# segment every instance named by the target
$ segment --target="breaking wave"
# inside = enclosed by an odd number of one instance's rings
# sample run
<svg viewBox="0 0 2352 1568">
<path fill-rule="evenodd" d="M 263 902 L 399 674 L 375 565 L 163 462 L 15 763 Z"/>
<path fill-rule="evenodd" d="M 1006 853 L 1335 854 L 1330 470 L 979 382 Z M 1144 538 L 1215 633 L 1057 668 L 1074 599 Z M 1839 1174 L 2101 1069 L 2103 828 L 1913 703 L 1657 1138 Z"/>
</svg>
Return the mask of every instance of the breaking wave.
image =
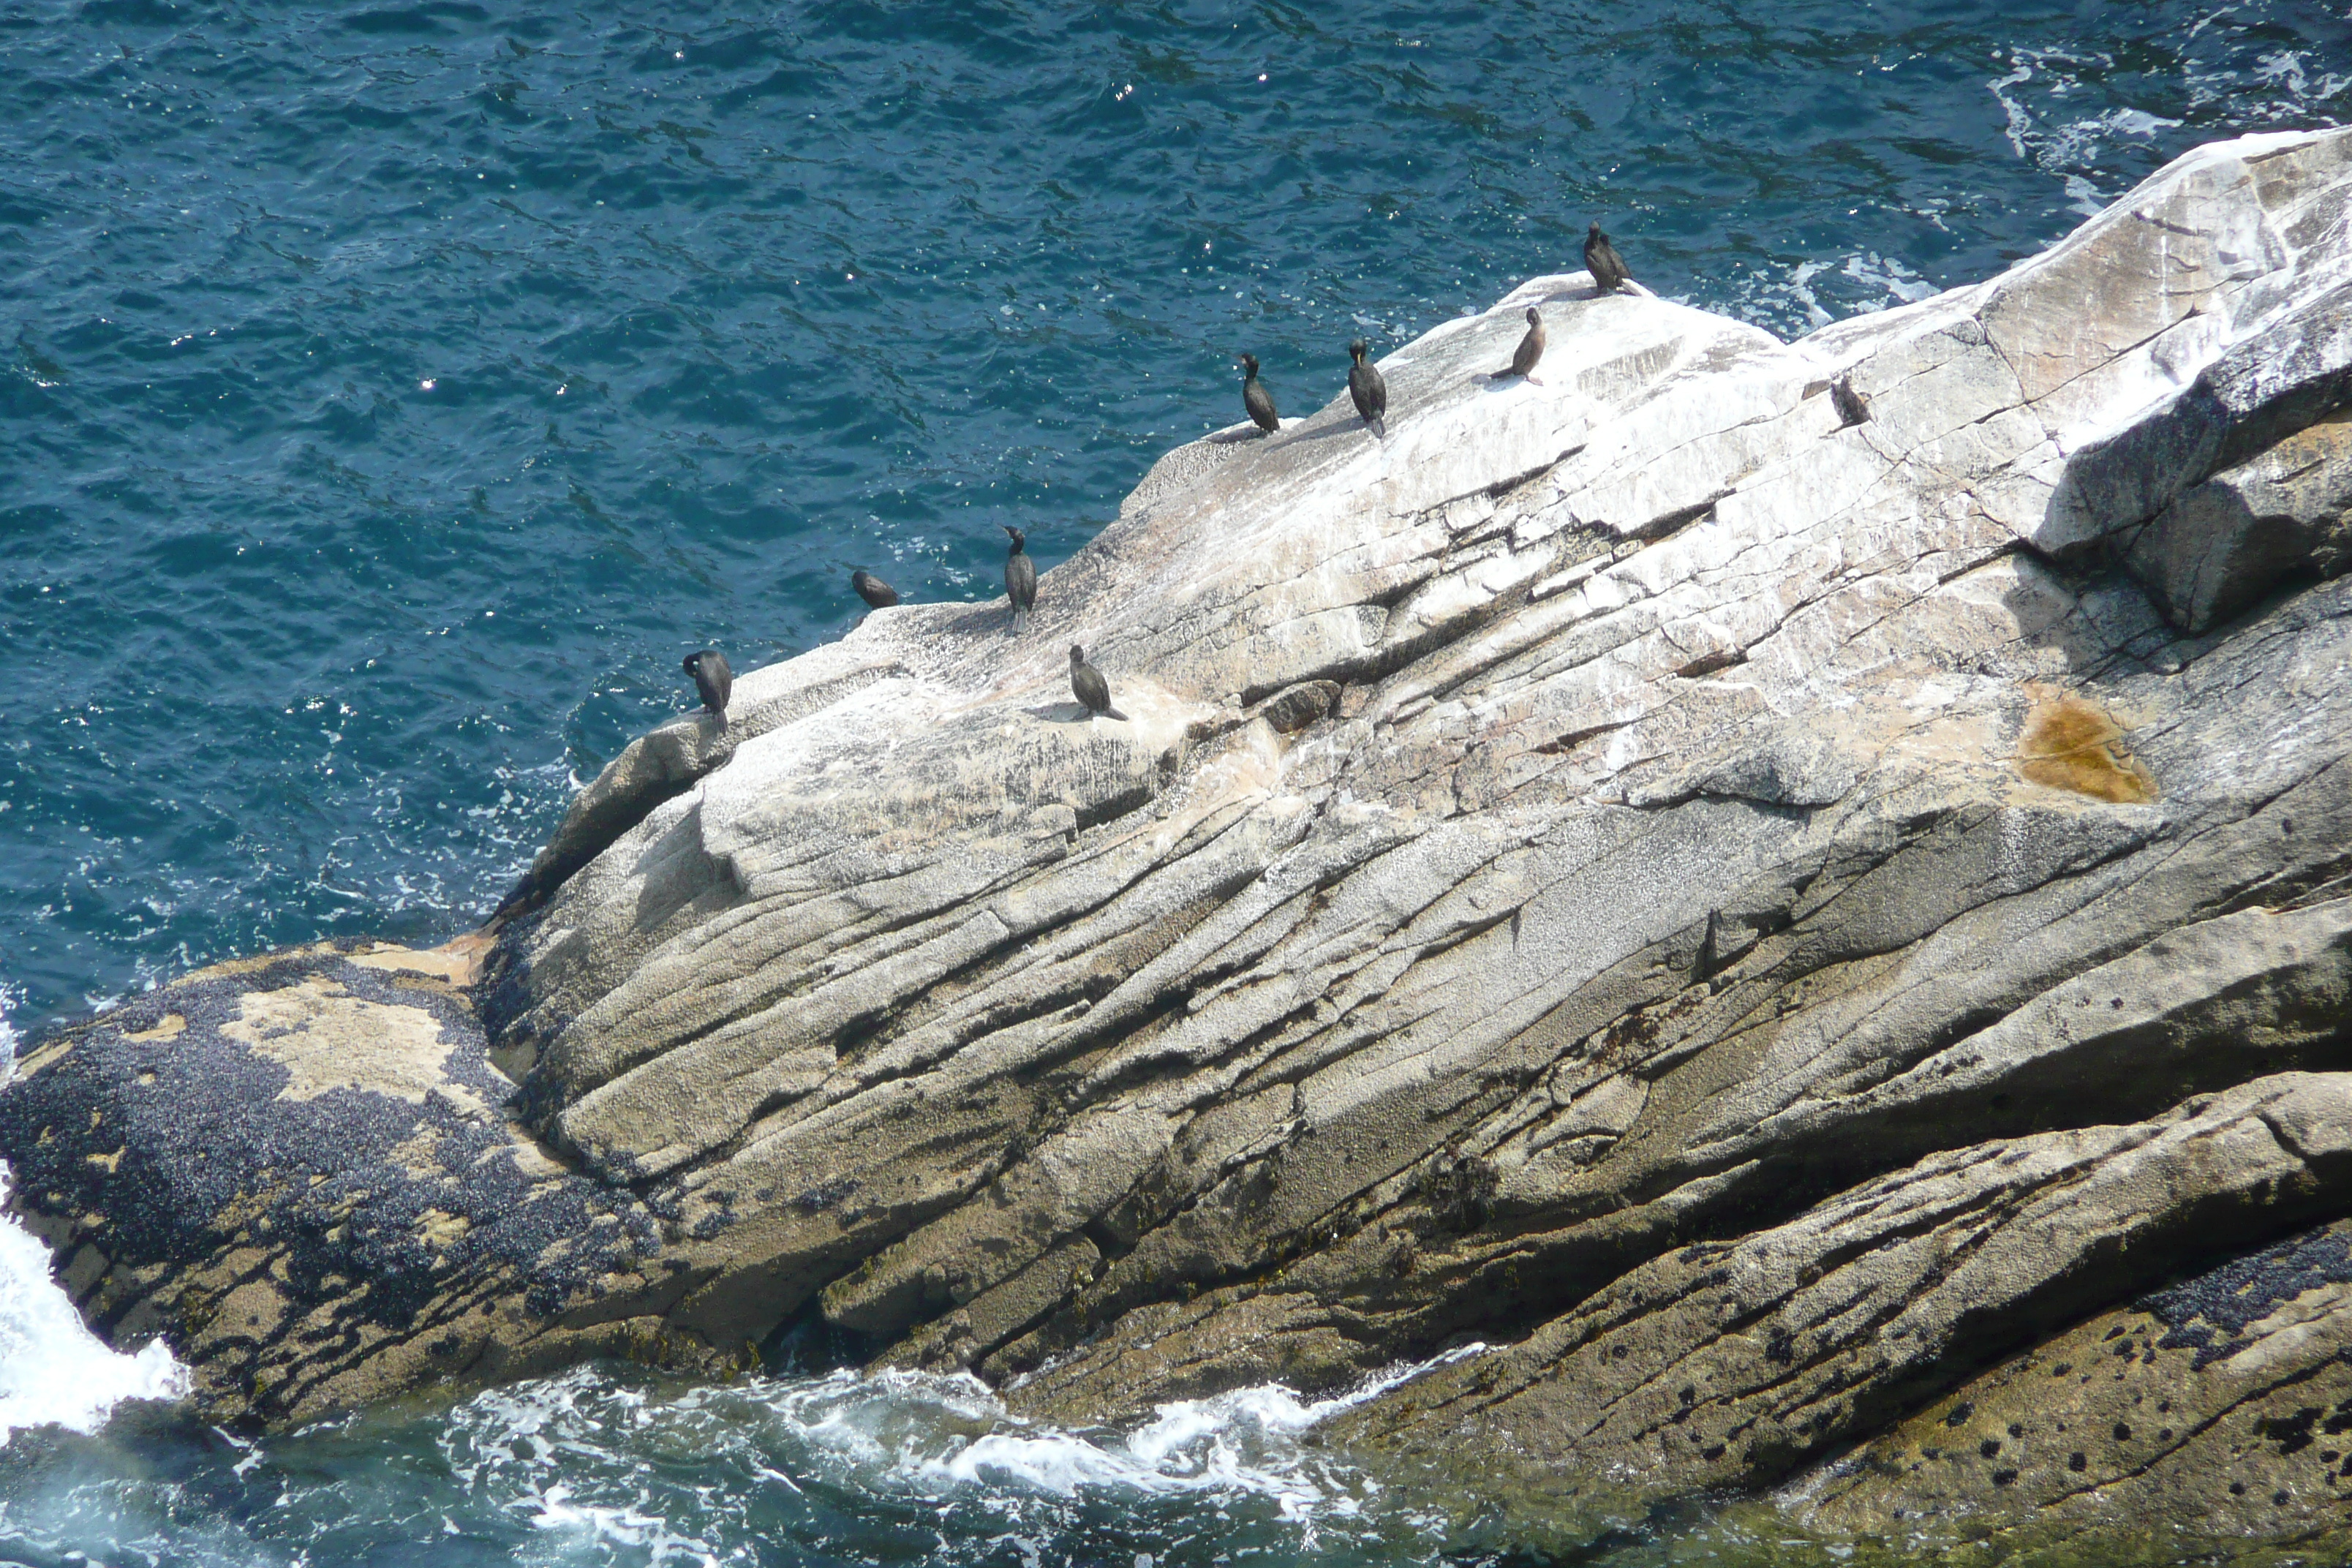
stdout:
<svg viewBox="0 0 2352 1568">
<path fill-rule="evenodd" d="M 49 1248 L 10 1219 L 0 1218 L 0 1444 L 21 1428 L 47 1425 L 82 1433 L 93 1432 L 125 1400 L 176 1400 L 186 1393 L 186 1373 L 159 1340 L 133 1355 L 117 1354 L 90 1333 L 54 1275 Z M 5 1016 L 9 997 L 0 990 L 0 1084 L 12 1075 L 17 1036 Z M 5 1206 L 11 1175 L 0 1163 L 0 1206 Z"/>
</svg>

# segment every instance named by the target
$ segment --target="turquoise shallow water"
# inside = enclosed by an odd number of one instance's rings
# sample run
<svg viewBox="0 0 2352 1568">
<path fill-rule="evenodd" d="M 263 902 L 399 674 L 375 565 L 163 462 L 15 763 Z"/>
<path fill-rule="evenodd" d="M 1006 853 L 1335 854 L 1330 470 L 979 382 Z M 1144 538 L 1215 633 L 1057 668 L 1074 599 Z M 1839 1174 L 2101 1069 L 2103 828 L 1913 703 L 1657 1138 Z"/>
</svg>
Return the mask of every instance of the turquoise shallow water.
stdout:
<svg viewBox="0 0 2352 1568">
<path fill-rule="evenodd" d="M 692 700 L 677 657 L 709 641 L 751 667 L 836 636 L 855 617 L 847 571 L 868 565 L 914 598 L 985 594 L 1011 521 L 1048 566 L 1084 542 L 1160 450 L 1240 416 L 1232 355 L 1250 349 L 1294 414 L 1337 392 L 1352 335 L 1389 347 L 1539 272 L 1574 267 L 1584 224 L 1601 218 L 1650 287 L 1784 333 L 1994 273 L 2201 139 L 2352 118 L 2352 15 L 2331 4 L 1375 5 L 800 4 L 760 8 L 26 1 L 0 22 L 0 1005 L 21 1030 L 209 960 L 334 933 L 435 942 L 475 924 L 518 874 L 575 786 L 632 734 Z M 652 1402 L 566 1442 L 595 1500 L 519 1456 L 477 1464 L 468 1410 L 386 1416 L 250 1452 L 163 1415 L 96 1437 L 21 1435 L 0 1456 L 0 1555 L 208 1563 L 367 1561 L 1056 1562 L 1113 1540 L 1118 1560 L 1419 1560 L 1475 1543 L 1274 1438 L 1268 1476 L 1322 1475 L 1313 1508 L 1256 1479 L 1165 1487 L 1112 1463 L 1069 1485 L 952 1459 L 994 1427 L 928 1392 L 860 1387 L 858 1420 L 901 1424 L 918 1458 L 832 1462 L 758 1409 L 597 1373 L 530 1398 Z M 0 1328 L 21 1415 L 44 1408 L 25 1359 L 65 1352 Z M 1672 1532 L 1641 1550 L 1700 1554 L 1725 1541 Z M 740 1398 L 787 1402 L 820 1386 L 790 1378 Z"/>
</svg>

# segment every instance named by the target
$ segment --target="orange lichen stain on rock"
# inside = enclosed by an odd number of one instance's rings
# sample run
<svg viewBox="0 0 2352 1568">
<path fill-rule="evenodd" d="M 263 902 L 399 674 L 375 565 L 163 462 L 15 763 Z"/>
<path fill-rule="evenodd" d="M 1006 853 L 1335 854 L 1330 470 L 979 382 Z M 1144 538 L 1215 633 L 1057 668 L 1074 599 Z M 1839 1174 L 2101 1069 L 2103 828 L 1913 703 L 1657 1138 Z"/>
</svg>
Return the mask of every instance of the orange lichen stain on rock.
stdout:
<svg viewBox="0 0 2352 1568">
<path fill-rule="evenodd" d="M 2105 711 L 2076 696 L 2060 693 L 2043 697 L 2030 711 L 2016 751 L 2018 770 L 2028 781 L 2116 804 L 2147 804 L 2157 798 L 2156 783 L 2146 768 L 2129 754 L 2123 743 L 2124 731 Z"/>
</svg>

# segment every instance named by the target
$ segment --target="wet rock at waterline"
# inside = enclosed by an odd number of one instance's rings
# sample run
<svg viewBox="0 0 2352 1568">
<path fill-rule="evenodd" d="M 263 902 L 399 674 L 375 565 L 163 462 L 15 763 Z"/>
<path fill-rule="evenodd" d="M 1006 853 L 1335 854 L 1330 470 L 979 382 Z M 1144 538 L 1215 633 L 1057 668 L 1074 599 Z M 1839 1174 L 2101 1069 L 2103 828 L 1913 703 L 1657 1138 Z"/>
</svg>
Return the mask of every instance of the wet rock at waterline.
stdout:
<svg viewBox="0 0 2352 1568">
<path fill-rule="evenodd" d="M 2055 248 L 1990 281 L 1786 343 L 1675 303 L 1549 277 L 1389 356 L 1389 438 L 1364 431 L 1344 395 L 1268 437 L 1238 426 L 1169 454 L 1052 584 L 1017 642 L 995 604 L 905 605 L 821 651 L 739 678 L 725 732 L 689 714 L 635 743 L 588 790 L 497 923 L 471 991 L 392 1001 L 342 953 L 195 978 L 209 1001 L 161 1039 L 168 991 L 56 1037 L 0 1100 L 0 1146 L 96 1322 L 180 1344 L 216 1406 L 287 1419 L 445 1375 L 474 1380 L 596 1352 L 720 1366 L 810 1313 L 865 1337 L 881 1361 L 974 1370 L 1021 1409 L 1093 1420 L 1271 1377 L 1315 1390 L 1474 1339 L 1490 1345 L 1351 1414 L 1366 1448 L 1502 1474 L 1539 1501 L 1770 1483 L 1861 1520 L 1909 1505 L 1913 1426 L 2120 1314 L 2352 1215 L 2352 584 L 2337 570 L 2352 133 L 2252 137 L 2185 157 Z M 236 1167 L 134 1210 L 117 1171 L 169 1169 L 140 1075 L 171 1071 L 252 1108 L 215 1128 Z M 1983 1512 L 2126 1506 L 2142 1474 L 2088 1447 L 2083 1471 L 1920 1475 L 1915 1489 Z M 2243 1351 L 2158 1355 L 2136 1394 L 2293 1426 L 2301 1407 L 2244 1382 Z M 2252 1350 L 2312 1376 L 2352 1343 L 2326 1278 L 2280 1300 Z M 1127 724 L 1087 723 L 1057 656 L 1075 642 L 1116 678 Z M 2267 1530 L 2276 1518 L 2205 1479 L 2181 1492 L 2215 1530 Z M 411 1042 L 385 1052 L 286 1047 L 316 1014 Z M 1489 378 L 1534 305 L 1549 334 L 1541 384 Z M 276 1310 L 236 1331 L 220 1304 L 250 1283 Z M 1855 1443 L 1884 1447 L 1864 1472 L 1810 1473 Z M 2219 1478 L 2221 1447 L 2186 1446 L 2180 1465 Z"/>
<path fill-rule="evenodd" d="M 589 1357 L 662 1351 L 658 1313 L 607 1313 L 587 1304 L 644 1284 L 628 1271 L 658 1253 L 661 1215 L 636 1194 L 582 1177 L 510 1118 L 515 1088 L 486 1058 L 482 1032 L 462 988 L 471 965 L 466 953 L 361 944 L 305 948 L 202 970 L 46 1038 L 19 1061 L 19 1079 L 0 1098 L 0 1134 L 16 1177 L 12 1211 L 52 1246 L 63 1284 L 92 1327 L 120 1346 L 163 1336 L 193 1371 L 201 1400 L 222 1413 L 281 1420 L 361 1404 L 447 1376 L 484 1382 L 551 1370 Z"/>
<path fill-rule="evenodd" d="M 2061 1529 L 2129 1527 L 2198 1533 L 2226 1526 L 2254 1533 L 2297 1533 L 2342 1522 L 2352 1481 L 2345 1473 L 2352 1424 L 2352 1366 L 2342 1354 L 2352 1292 L 2352 1227 L 2338 1220 L 2075 1323 L 1923 1407 L 1806 1488 L 1801 1512 L 1811 1524 L 1915 1531 L 1987 1513 L 2023 1514 Z"/>
<path fill-rule="evenodd" d="M 2084 1521 L 2147 1522 L 2150 1506 L 2167 1507 L 2179 1529 L 2308 1528 L 2345 1506 L 2328 1487 L 2299 1488 L 2294 1510 L 2275 1502 L 2276 1468 L 2246 1454 L 2313 1399 L 2352 1401 L 2342 1237 L 2316 1247 L 2319 1268 L 2258 1265 L 2249 1278 L 2284 1280 L 2219 1351 L 2196 1285 L 2158 1295 L 2125 1327 L 2069 1325 L 2214 1253 L 2217 1238 L 2345 1211 L 2352 1202 L 2352 1074 L 2267 1077 L 2138 1122 L 2038 1133 L 1937 1154 L 1823 1202 L 1784 1225 L 1665 1250 L 1514 1344 L 1429 1373 L 1405 1396 L 1349 1415 L 1329 1440 L 1397 1451 L 1443 1473 L 1465 1452 L 1515 1468 L 1510 1489 L 1567 1512 L 1636 1474 L 1654 1493 L 1782 1482 L 1859 1436 L 1913 1418 L 1806 1497 L 1833 1531 L 1885 1534 L 1912 1519 L 2017 1505 Z M 2056 1336 L 2025 1358 L 2034 1375 L 2007 1369 L 1951 1396 L 1952 1368 L 1983 1366 L 2038 1331 Z M 2137 1422 L 2146 1441 L 2103 1440 Z M 2158 1346 L 2182 1352 L 2158 1372 Z"/>
</svg>

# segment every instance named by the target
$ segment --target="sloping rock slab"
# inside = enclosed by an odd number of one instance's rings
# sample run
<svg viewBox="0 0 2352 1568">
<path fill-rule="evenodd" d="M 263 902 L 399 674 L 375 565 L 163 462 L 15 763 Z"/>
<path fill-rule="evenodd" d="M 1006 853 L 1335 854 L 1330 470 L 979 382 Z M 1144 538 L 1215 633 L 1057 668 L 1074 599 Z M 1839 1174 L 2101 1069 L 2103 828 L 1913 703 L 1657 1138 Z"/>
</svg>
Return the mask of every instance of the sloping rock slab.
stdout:
<svg viewBox="0 0 2352 1568">
<path fill-rule="evenodd" d="M 2327 578 L 2352 568 L 2352 416 L 2338 412 L 2184 492 L 2129 541 L 2124 557 L 2174 626 L 2200 634 L 2254 604 L 2275 585 L 2299 577 Z"/>
<path fill-rule="evenodd" d="M 2041 1534 L 2128 1529 L 2168 1531 L 2179 1536 L 2281 1535 L 2352 1527 L 2352 1363 L 2343 1354 L 2352 1299 L 2352 1226 L 2340 1220 L 2241 1258 L 2071 1327 L 1969 1382 L 1791 1491 L 1798 1517 L 1823 1531 L 1878 1534 L 1968 1529 L 1987 1519 Z"/>
<path fill-rule="evenodd" d="M 1664 1495 L 1780 1480 L 1857 1435 L 1874 1431 L 1939 1393 L 1952 1363 L 1975 1364 L 2060 1328 L 2117 1292 L 2155 1284 L 2221 1235 L 2258 1234 L 2342 1210 L 2352 1196 L 2352 1075 L 2284 1075 L 2194 1101 L 2148 1122 L 2039 1135 L 1941 1154 L 1833 1199 L 1790 1223 L 1731 1242 L 1694 1244 L 1644 1264 L 1517 1344 L 1431 1372 L 1404 1396 L 1344 1416 L 1331 1437 L 1440 1461 L 1465 1453 L 1527 1456 L 1572 1509 L 1585 1477 Z M 2024 1438 L 1975 1435 L 1963 1392 L 1925 1446 L 1955 1453 L 1968 1426 L 1970 1469 L 1982 1458 L 1990 1493 L 2015 1483 Z M 2282 1341 L 2236 1353 L 2264 1363 L 2271 1383 L 2327 1368 L 2346 1342 L 2338 1331 L 2293 1351 Z M 2200 1427 L 2184 1385 L 2177 1424 L 2146 1413 L 2151 1443 L 2129 1453 L 2140 1460 Z M 2200 1521 L 2223 1510 L 2258 1526 L 2275 1518 L 2266 1489 L 2255 1507 L 2233 1508 L 2223 1480 L 2201 1502 Z M 2085 1387 L 2111 1356 L 2087 1344 L 2079 1352 Z M 2036 1452 L 2051 1448 L 2057 1416 L 2035 1409 Z M 2103 1478 L 2115 1480 L 2119 1454 L 2102 1451 Z M 2082 1334 L 2036 1352 L 2045 1362 Z M 2243 1411 L 2236 1436 L 2267 1410 Z M 2305 1325 L 2335 1309 L 2314 1303 Z M 2245 1402 L 2242 1389 L 2212 1415 Z M 1909 1496 L 1901 1480 L 1879 1491 Z"/>
</svg>

